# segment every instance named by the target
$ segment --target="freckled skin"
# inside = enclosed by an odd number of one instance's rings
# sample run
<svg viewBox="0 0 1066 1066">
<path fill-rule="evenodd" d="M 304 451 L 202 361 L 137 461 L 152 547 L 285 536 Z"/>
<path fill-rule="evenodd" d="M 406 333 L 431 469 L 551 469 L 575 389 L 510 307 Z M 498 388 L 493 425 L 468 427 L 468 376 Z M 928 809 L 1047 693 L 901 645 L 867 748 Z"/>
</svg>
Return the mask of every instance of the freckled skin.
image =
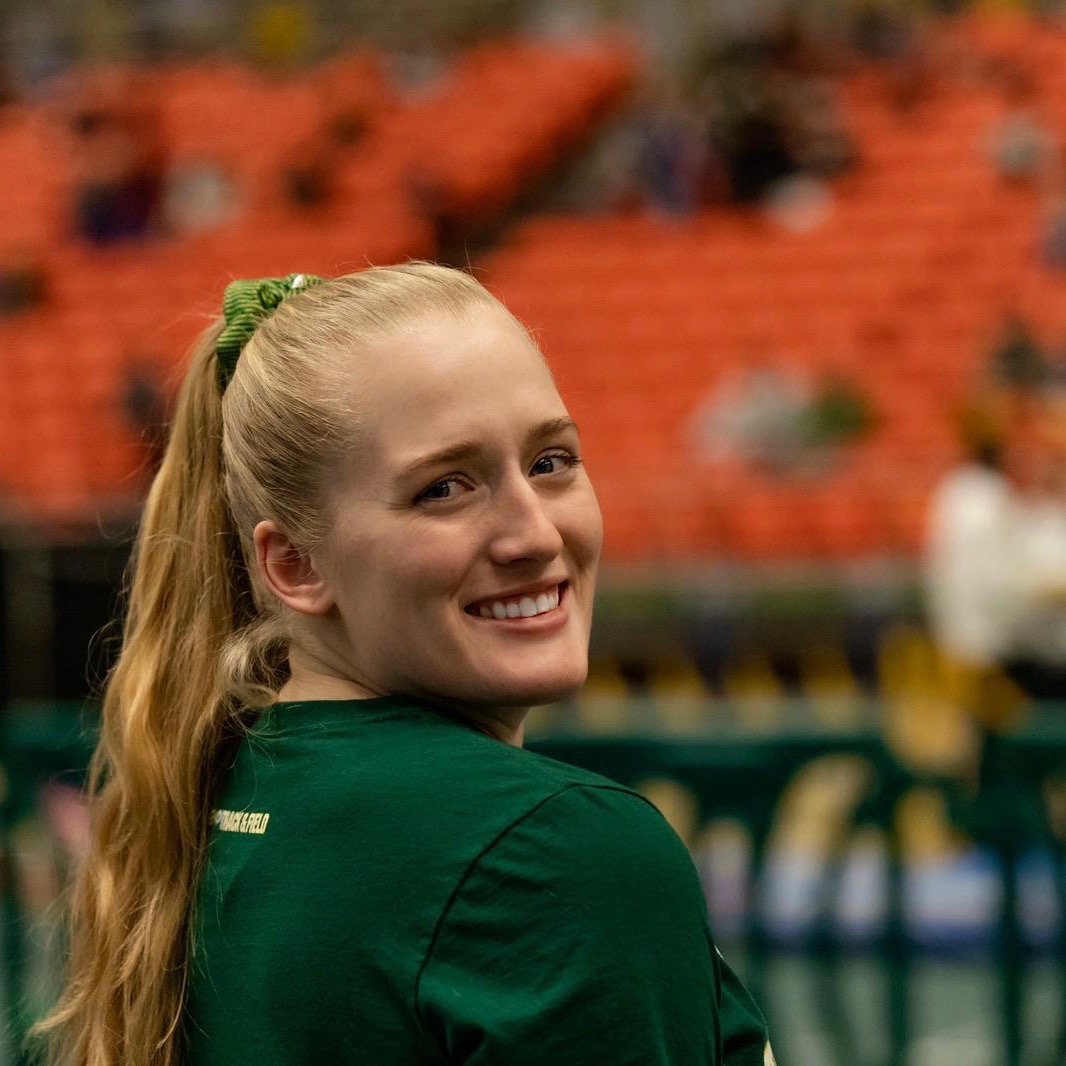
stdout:
<svg viewBox="0 0 1066 1066">
<path fill-rule="evenodd" d="M 393 335 L 360 354 L 352 375 L 352 404 L 360 413 L 359 443 L 338 479 L 335 526 L 326 544 L 313 553 L 314 566 L 328 584 L 333 603 L 325 646 L 312 666 L 297 653 L 293 658 L 293 681 L 308 691 L 300 676 L 304 669 L 343 678 L 355 694 L 406 693 L 460 708 L 524 708 L 568 696 L 585 680 L 595 578 L 602 540 L 601 514 L 585 469 L 567 458 L 580 453 L 576 429 L 558 428 L 548 436 L 530 436 L 539 426 L 569 417 L 541 355 L 523 331 L 496 309 L 477 309 L 458 322 L 443 317 Z M 501 593 L 559 579 L 569 582 L 561 607 L 566 623 L 548 632 L 525 632 L 467 614 L 466 606 Z M 466 455 L 405 475 L 411 463 L 458 442 L 469 445 Z"/>
</svg>

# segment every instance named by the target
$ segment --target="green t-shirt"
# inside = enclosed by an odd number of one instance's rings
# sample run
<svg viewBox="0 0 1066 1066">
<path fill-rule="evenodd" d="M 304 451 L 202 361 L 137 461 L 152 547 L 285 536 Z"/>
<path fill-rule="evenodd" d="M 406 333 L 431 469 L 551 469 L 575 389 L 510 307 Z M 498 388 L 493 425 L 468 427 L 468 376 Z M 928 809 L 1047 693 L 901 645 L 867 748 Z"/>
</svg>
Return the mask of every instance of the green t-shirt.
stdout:
<svg viewBox="0 0 1066 1066">
<path fill-rule="evenodd" d="M 501 742 L 404 697 L 280 704 L 266 710 L 239 752 L 219 797 L 203 879 L 197 896 L 185 1031 L 189 1066 L 343 1066 L 425 1066 L 462 1063 L 471 1066 L 762 1066 L 771 1060 L 760 1012 L 712 945 L 700 883 L 687 849 L 654 807 L 637 793 L 594 774 Z"/>
</svg>

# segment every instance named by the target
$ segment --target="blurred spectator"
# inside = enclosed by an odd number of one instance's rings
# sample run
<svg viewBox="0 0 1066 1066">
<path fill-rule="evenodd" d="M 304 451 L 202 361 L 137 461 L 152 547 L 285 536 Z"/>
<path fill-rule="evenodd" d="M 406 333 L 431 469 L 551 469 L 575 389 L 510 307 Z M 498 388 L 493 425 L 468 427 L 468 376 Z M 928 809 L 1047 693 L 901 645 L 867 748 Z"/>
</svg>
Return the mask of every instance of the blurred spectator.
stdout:
<svg viewBox="0 0 1066 1066">
<path fill-rule="evenodd" d="M 682 94 L 676 87 L 664 86 L 654 95 L 648 115 L 640 127 L 640 145 L 637 162 L 639 176 L 653 206 L 666 214 L 682 216 L 690 214 L 700 208 L 708 163 L 708 147 L 700 136 L 698 122 L 688 107 Z"/>
<path fill-rule="evenodd" d="M 303 156 L 299 161 L 290 164 L 283 169 L 283 183 L 285 195 L 288 202 L 297 208 L 304 209 L 320 207 L 326 204 L 333 198 L 334 190 L 331 162 L 327 155 L 317 153 Z"/>
<path fill-rule="evenodd" d="M 1026 109 L 1016 109 L 1007 114 L 992 130 L 989 139 L 990 152 L 1000 174 L 1007 180 L 1016 181 L 1033 180 L 1039 176 L 1054 147 L 1054 138 L 1050 131 L 1038 121 L 1033 113 Z"/>
<path fill-rule="evenodd" d="M 978 429 L 968 442 L 968 460 L 947 475 L 934 491 L 929 511 L 925 563 L 925 578 L 930 627 L 939 646 L 953 661 L 972 671 L 996 669 L 1011 652 L 1017 607 L 1011 575 L 1014 550 L 1015 492 L 1003 469 L 1003 443 L 971 417 L 968 430 Z"/>
<path fill-rule="evenodd" d="M 762 359 L 735 377 L 722 383 L 697 411 L 691 426 L 696 446 L 711 461 L 734 454 L 770 474 L 791 473 L 803 461 L 806 429 L 805 422 L 810 396 L 804 382 L 766 359 Z"/>
<path fill-rule="evenodd" d="M 1045 355 L 1034 338 L 1024 317 L 1015 310 L 1003 314 L 999 336 L 995 342 L 989 357 L 989 370 L 991 378 L 997 385 L 1015 389 L 1032 389 L 1043 385 L 1047 371 Z"/>
<path fill-rule="evenodd" d="M 1066 700 L 1066 388 L 1057 381 L 1042 391 L 1035 405 L 1029 430 L 1018 442 L 1016 460 L 1022 489 L 1018 494 L 1014 572 L 1021 606 L 1007 669 L 1012 677 L 1033 699 Z"/>
<path fill-rule="evenodd" d="M 876 423 L 876 417 L 869 396 L 852 381 L 834 374 L 826 376 L 819 384 L 815 396 L 805 414 L 806 437 L 811 446 L 818 448 L 834 448 L 852 443 L 868 434 Z"/>
<path fill-rule="evenodd" d="M 220 166 L 208 160 L 190 160 L 172 167 L 166 174 L 162 210 L 167 232 L 180 237 L 190 235 L 219 226 L 233 217 L 238 210 L 238 197 L 234 183 Z"/>
<path fill-rule="evenodd" d="M 872 60 L 882 62 L 886 76 L 888 100 L 901 119 L 908 117 L 934 94 L 945 73 L 945 58 L 935 39 L 925 34 L 921 5 L 910 4 L 905 0 L 861 0 L 852 27 L 852 42 L 860 63 Z"/>
<path fill-rule="evenodd" d="M 717 0 L 712 4 L 705 5 L 705 25 L 716 40 L 758 46 L 773 39 L 783 22 L 787 20 L 790 10 L 789 0 Z"/>
<path fill-rule="evenodd" d="M 862 56 L 872 59 L 895 59 L 904 55 L 912 43 L 912 26 L 896 5 L 882 0 L 866 0 L 857 6 L 852 23 L 852 40 L 855 47 Z"/>
<path fill-rule="evenodd" d="M 324 206 L 333 200 L 337 194 L 336 175 L 345 155 L 358 146 L 369 128 L 369 117 L 357 108 L 347 108 L 334 115 L 322 130 L 296 151 L 292 161 L 283 169 L 283 184 L 286 197 L 290 203 L 298 208 L 306 209 Z"/>
<path fill-rule="evenodd" d="M 770 474 L 820 476 L 830 468 L 839 449 L 863 437 L 877 420 L 868 397 L 855 383 L 838 374 L 827 375 L 812 389 L 806 381 L 763 358 L 738 376 L 725 381 L 694 414 L 691 429 L 695 447 L 710 461 L 735 456 Z"/>
<path fill-rule="evenodd" d="M 1022 420 L 1008 408 L 978 404 L 969 411 L 965 426 L 970 459 L 946 477 L 935 492 L 930 510 L 926 558 L 926 589 L 931 629 L 953 672 L 957 693 L 966 708 L 988 727 L 1001 727 L 1017 709 L 1009 688 L 995 681 L 1006 675 L 1031 699 L 1062 699 L 1066 689 L 1066 390 L 1041 393 L 1033 416 Z"/>
<path fill-rule="evenodd" d="M 135 85 L 115 83 L 98 94 L 91 90 L 71 119 L 77 162 L 77 185 L 75 211 L 77 232 L 94 243 L 104 244 L 145 235 L 154 228 L 160 216 L 165 178 L 166 162 L 157 115 Z"/>
<path fill-rule="evenodd" d="M 724 85 L 716 142 L 727 164 L 732 198 L 741 204 L 757 202 L 778 182 L 797 171 L 797 163 L 790 153 L 786 105 L 779 93 L 781 82 L 762 66 L 732 70 Z"/>
<path fill-rule="evenodd" d="M 1013 652 L 1021 604 L 1017 579 L 1018 503 L 1015 487 L 1003 469 L 1003 441 L 981 432 L 967 440 L 968 456 L 965 463 L 949 473 L 935 489 L 927 521 L 924 566 L 926 608 L 934 639 L 943 659 L 943 676 L 950 686 L 944 696 L 986 729 L 999 728 L 1013 720 L 1018 702 L 1000 682 L 1004 665 Z M 971 419 L 970 431 L 979 426 L 981 420 Z"/>
<path fill-rule="evenodd" d="M 769 218 L 786 230 L 799 233 L 812 231 L 827 221 L 832 214 L 833 198 L 825 182 L 817 178 L 803 174 L 796 174 L 776 182 L 764 194 L 766 212 Z"/>
<path fill-rule="evenodd" d="M 406 99 L 411 100 L 430 95 L 447 76 L 452 68 L 453 58 L 441 46 L 426 42 L 421 48 L 409 47 L 391 51 L 389 58 L 391 77 Z"/>
<path fill-rule="evenodd" d="M 1034 90 L 1030 79 L 1023 71 L 1009 71 L 1004 76 L 1006 81 L 1005 94 L 1008 105 L 1006 114 L 994 124 L 988 135 L 988 150 L 1001 176 L 1010 181 L 1033 181 L 1045 173 L 1056 155 L 1056 140 L 1050 129 L 1038 119 L 1033 107 Z"/>
<path fill-rule="evenodd" d="M 547 194 L 543 206 L 546 211 L 564 214 L 624 214 L 641 210 L 647 202 L 640 176 L 639 158 L 644 145 L 644 132 L 636 115 L 625 114 L 605 123 L 586 150 L 579 153 L 567 164 Z"/>
<path fill-rule="evenodd" d="M 0 261 L 0 316 L 15 314 L 37 305 L 45 298 L 47 285 L 44 267 L 27 252 L 11 254 Z"/>
<path fill-rule="evenodd" d="M 791 177 L 830 178 L 847 171 L 858 158 L 853 140 L 846 128 L 827 72 L 833 68 L 833 61 L 804 34 L 794 19 L 783 18 L 772 36 L 712 54 L 704 61 L 705 73 L 697 96 L 709 124 L 712 152 L 723 160 L 731 197 L 739 203 L 752 203 L 768 198 L 789 201 L 800 198 L 780 189 Z M 812 185 L 797 186 L 808 201 Z"/>
<path fill-rule="evenodd" d="M 1020 517 L 1017 553 L 1021 591 L 1025 598 L 1026 609 L 1020 615 L 1007 668 L 1009 675 L 1034 699 L 1063 701 L 1066 697 L 1066 500 L 1060 495 L 1041 494 L 1025 498 Z"/>
<path fill-rule="evenodd" d="M 851 168 L 858 158 L 854 142 L 846 129 L 829 82 L 822 77 L 797 78 L 789 95 L 789 140 L 791 156 L 805 173 L 818 177 L 835 177 Z"/>
<path fill-rule="evenodd" d="M 326 129 L 326 137 L 329 144 L 336 150 L 349 150 L 359 145 L 366 136 L 371 126 L 370 112 L 362 107 L 350 104 L 336 110 L 329 119 Z"/>
</svg>

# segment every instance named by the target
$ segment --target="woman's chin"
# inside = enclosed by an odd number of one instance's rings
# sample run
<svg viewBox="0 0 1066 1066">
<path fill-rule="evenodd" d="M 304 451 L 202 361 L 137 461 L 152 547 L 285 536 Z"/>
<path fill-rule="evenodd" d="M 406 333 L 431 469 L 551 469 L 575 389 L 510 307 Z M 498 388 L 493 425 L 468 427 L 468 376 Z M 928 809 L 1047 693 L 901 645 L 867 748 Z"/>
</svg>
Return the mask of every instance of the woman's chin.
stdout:
<svg viewBox="0 0 1066 1066">
<path fill-rule="evenodd" d="M 554 703 L 573 697 L 582 688 L 587 676 L 587 661 L 578 666 L 532 677 L 486 679 L 483 689 L 469 694 L 470 703 L 503 707 L 530 707 Z"/>
</svg>

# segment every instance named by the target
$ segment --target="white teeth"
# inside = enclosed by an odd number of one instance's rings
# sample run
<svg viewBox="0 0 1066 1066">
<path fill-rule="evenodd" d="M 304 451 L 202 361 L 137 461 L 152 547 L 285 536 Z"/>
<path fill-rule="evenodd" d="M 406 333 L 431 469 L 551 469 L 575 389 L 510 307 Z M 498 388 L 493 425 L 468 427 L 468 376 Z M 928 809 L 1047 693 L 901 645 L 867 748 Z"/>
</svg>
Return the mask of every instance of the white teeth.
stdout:
<svg viewBox="0 0 1066 1066">
<path fill-rule="evenodd" d="M 493 601 L 491 605 L 483 603 L 476 609 L 482 618 L 501 620 L 509 618 L 533 617 L 558 608 L 560 601 L 560 588 L 556 585 L 554 588 L 537 596 L 524 596 L 517 600 L 507 601 Z"/>
</svg>

